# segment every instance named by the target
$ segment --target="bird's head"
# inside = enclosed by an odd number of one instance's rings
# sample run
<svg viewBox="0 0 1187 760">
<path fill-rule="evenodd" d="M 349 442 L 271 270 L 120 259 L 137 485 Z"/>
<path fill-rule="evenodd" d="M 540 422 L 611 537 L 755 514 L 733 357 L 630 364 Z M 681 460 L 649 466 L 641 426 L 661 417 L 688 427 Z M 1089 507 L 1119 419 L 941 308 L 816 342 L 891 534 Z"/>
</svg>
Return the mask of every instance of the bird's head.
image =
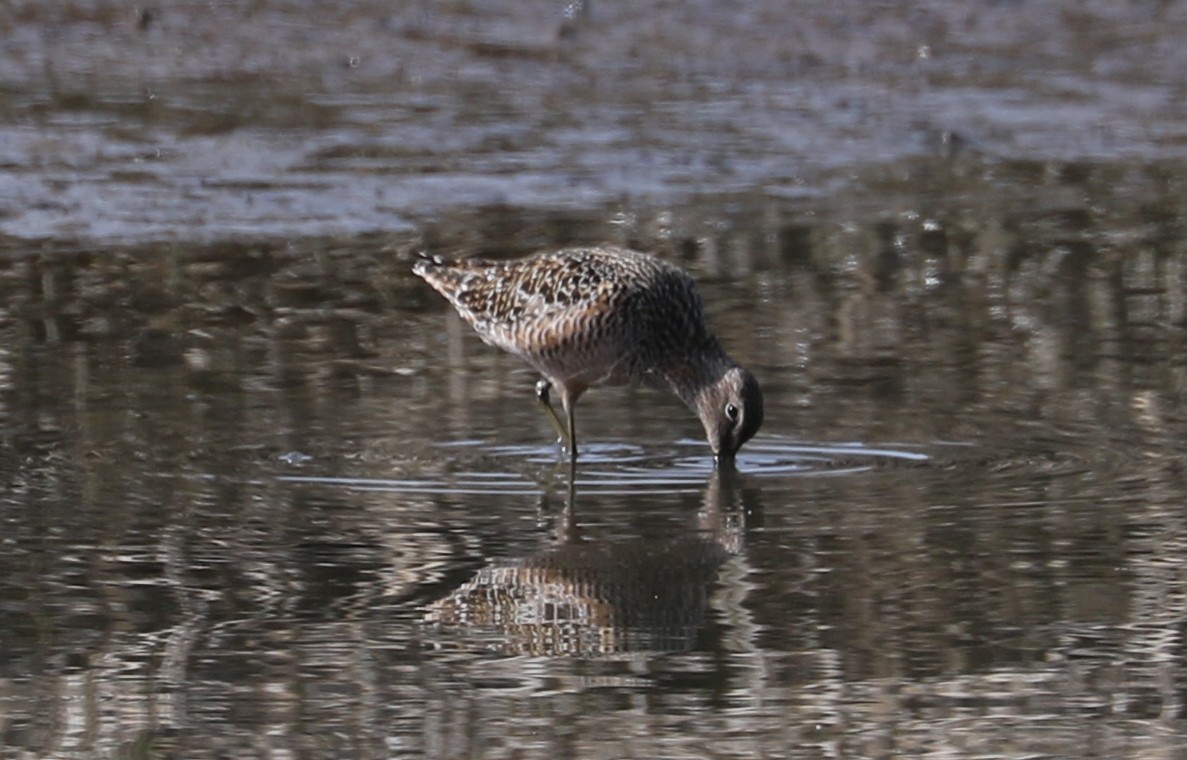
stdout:
<svg viewBox="0 0 1187 760">
<path fill-rule="evenodd" d="M 732 366 L 698 396 L 696 403 L 696 411 L 702 423 L 718 464 L 732 465 L 738 449 L 755 434 L 762 424 L 764 411 L 762 393 L 756 378 L 747 370 L 739 366 Z"/>
</svg>

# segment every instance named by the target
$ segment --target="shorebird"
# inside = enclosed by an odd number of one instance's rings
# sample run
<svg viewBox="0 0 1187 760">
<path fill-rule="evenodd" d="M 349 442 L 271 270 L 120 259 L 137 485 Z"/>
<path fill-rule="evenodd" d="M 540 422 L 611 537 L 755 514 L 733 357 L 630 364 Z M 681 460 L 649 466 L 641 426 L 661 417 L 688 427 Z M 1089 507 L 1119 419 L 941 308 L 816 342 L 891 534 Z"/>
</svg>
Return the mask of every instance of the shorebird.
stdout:
<svg viewBox="0 0 1187 760">
<path fill-rule="evenodd" d="M 560 249 L 505 262 L 473 259 L 452 260 L 420 254 L 413 271 L 444 296 L 485 341 L 523 359 L 541 375 L 535 393 L 574 462 L 578 454 L 573 406 L 586 390 L 595 385 L 638 384 L 671 389 L 700 419 L 717 464 L 732 463 L 739 448 L 757 432 L 763 420 L 763 396 L 754 375 L 731 359 L 706 324 L 703 304 L 693 279 L 681 269 L 654 256 L 617 247 L 599 246 Z M 555 387 L 567 421 L 562 422 L 549 397 Z"/>
</svg>

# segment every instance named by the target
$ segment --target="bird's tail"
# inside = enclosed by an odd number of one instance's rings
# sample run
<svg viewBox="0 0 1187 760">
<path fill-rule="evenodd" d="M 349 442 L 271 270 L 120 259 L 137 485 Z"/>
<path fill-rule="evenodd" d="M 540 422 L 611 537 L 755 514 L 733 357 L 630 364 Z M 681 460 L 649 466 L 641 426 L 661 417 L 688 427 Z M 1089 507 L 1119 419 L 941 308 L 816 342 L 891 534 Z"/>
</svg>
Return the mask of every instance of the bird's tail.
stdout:
<svg viewBox="0 0 1187 760">
<path fill-rule="evenodd" d="M 456 263 L 455 261 L 438 255 L 431 255 L 423 251 L 414 251 L 415 260 L 413 267 L 413 272 L 417 275 L 423 277 L 433 273 L 442 268 Z"/>
</svg>

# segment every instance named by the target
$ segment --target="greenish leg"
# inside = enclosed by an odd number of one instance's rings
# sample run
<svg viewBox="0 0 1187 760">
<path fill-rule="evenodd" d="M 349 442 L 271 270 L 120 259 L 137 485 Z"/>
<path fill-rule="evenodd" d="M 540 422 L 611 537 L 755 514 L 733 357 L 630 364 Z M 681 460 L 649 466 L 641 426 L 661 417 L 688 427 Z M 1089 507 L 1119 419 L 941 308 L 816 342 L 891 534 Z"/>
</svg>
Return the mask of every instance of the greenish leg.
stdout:
<svg viewBox="0 0 1187 760">
<path fill-rule="evenodd" d="M 570 462 L 571 466 L 575 466 L 577 455 L 577 442 L 575 430 L 575 419 L 574 408 L 575 404 L 566 404 L 566 411 L 569 435 L 569 440 Z"/>
<path fill-rule="evenodd" d="M 536 385 L 537 399 L 547 414 L 563 445 L 572 452 L 574 448 L 570 439 L 570 435 L 564 424 L 550 402 L 550 392 L 552 385 L 548 380 L 541 378 Z M 570 425 L 572 422 L 572 416 L 570 410 Z"/>
</svg>

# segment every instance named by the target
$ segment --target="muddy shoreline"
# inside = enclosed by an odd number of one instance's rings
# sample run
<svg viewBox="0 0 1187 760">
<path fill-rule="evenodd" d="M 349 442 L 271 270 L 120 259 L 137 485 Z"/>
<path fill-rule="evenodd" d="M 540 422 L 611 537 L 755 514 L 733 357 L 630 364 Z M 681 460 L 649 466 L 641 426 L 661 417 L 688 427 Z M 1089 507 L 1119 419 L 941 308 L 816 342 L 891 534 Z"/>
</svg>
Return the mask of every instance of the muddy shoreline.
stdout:
<svg viewBox="0 0 1187 760">
<path fill-rule="evenodd" d="M 1170 164 L 1181 167 L 1187 152 L 1187 13 L 1179 6 L 1140 4 L 845 3 L 798 11 L 779 3 L 628 6 L 596 2 L 579 14 L 563 3 L 534 1 L 505 7 L 473 2 L 393 4 L 359 0 L 326 8 L 294 2 L 192 3 L 144 6 L 110 2 L 14 3 L 0 12 L 0 234 L 22 240 L 168 241 L 331 236 L 404 231 L 476 207 L 612 212 L 639 207 L 677 207 L 695 196 L 746 192 L 812 198 L 861 194 L 871 176 L 892 176 L 923 160 L 983 177 L 1005 160 L 1075 167 Z"/>
</svg>

